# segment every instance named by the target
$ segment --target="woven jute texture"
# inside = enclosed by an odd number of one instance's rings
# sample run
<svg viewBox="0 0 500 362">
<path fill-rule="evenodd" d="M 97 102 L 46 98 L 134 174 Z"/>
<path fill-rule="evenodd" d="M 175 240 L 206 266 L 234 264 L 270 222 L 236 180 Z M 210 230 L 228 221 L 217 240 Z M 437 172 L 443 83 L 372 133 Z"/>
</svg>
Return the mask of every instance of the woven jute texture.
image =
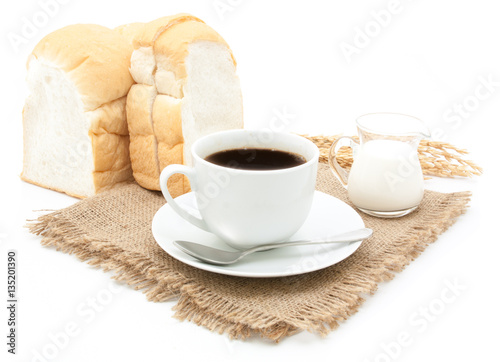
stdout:
<svg viewBox="0 0 500 362">
<path fill-rule="evenodd" d="M 291 277 L 255 279 L 222 275 L 193 268 L 172 258 L 157 245 L 151 233 L 152 218 L 165 201 L 160 193 L 146 190 L 136 184 L 130 183 L 82 201 L 69 207 L 40 217 L 29 224 L 30 232 L 42 236 L 42 244 L 76 256 L 82 260 L 106 270 L 114 271 L 114 278 L 121 280 L 138 290 L 143 290 L 150 301 L 161 302 L 175 298 L 175 317 L 190 321 L 235 338 L 245 338 L 255 334 L 276 341 L 299 331 L 306 330 L 323 335 L 334 329 L 343 321 L 358 310 L 366 297 L 377 290 L 377 284 L 390 279 L 413 260 L 466 210 L 470 192 L 444 193 L 426 191 L 420 207 L 410 215 L 396 219 L 381 219 L 361 214 L 366 226 L 374 230 L 373 236 L 362 244 L 355 253 L 340 263 L 318 271 Z M 324 163 L 319 165 L 317 189 L 349 203 L 346 192 Z"/>
</svg>

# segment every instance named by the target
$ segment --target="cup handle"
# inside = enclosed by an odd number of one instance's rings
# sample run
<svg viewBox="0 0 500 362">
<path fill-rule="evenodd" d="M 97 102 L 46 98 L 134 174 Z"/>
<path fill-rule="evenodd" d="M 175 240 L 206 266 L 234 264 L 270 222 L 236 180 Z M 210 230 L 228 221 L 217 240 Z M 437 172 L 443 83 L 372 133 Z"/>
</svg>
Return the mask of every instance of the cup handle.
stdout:
<svg viewBox="0 0 500 362">
<path fill-rule="evenodd" d="M 174 211 L 180 216 L 192 224 L 205 231 L 210 231 L 206 223 L 203 219 L 196 217 L 192 215 L 187 211 L 179 206 L 175 200 L 172 197 L 168 189 L 167 182 L 170 177 L 175 174 L 179 173 L 185 175 L 189 179 L 191 186 L 192 190 L 195 191 L 196 183 L 196 174 L 194 169 L 184 165 L 172 164 L 164 168 L 160 176 L 160 187 L 163 195 L 167 202 Z"/>
<path fill-rule="evenodd" d="M 349 172 L 345 169 L 341 167 L 337 160 L 337 154 L 338 150 L 341 146 L 340 141 L 344 139 L 350 140 L 349 147 L 353 148 L 354 144 L 359 145 L 359 143 L 352 138 L 347 136 L 342 136 L 333 142 L 330 148 L 329 155 L 328 159 L 330 168 L 335 175 L 342 183 L 346 187 L 347 187 Z"/>
</svg>

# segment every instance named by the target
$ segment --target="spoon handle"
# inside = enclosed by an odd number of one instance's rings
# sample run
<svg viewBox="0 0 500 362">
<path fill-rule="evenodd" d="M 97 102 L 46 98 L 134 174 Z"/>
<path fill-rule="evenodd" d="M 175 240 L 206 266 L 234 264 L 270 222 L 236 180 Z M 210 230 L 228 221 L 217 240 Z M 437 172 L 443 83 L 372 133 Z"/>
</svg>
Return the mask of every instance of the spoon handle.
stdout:
<svg viewBox="0 0 500 362">
<path fill-rule="evenodd" d="M 289 241 L 263 245 L 248 249 L 243 252 L 243 256 L 244 255 L 258 251 L 291 246 L 310 245 L 319 244 L 340 243 L 344 243 L 358 241 L 366 239 L 370 237 L 373 233 L 372 229 L 368 228 L 363 228 L 352 231 L 336 235 L 332 237 L 324 237 L 320 239 L 316 240 L 307 240 Z"/>
</svg>

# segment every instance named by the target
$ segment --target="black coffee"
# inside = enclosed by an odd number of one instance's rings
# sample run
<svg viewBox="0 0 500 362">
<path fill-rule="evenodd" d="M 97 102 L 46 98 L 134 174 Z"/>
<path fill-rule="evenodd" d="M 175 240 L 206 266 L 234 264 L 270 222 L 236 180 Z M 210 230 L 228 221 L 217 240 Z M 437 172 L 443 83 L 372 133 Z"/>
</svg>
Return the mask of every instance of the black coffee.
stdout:
<svg viewBox="0 0 500 362">
<path fill-rule="evenodd" d="M 297 154 L 279 150 L 260 148 L 241 148 L 239 149 L 233 149 L 216 152 L 206 157 L 205 160 L 215 164 L 221 166 L 245 170 L 275 170 L 288 168 L 297 166 L 305 163 L 306 161 L 304 157 Z"/>
</svg>

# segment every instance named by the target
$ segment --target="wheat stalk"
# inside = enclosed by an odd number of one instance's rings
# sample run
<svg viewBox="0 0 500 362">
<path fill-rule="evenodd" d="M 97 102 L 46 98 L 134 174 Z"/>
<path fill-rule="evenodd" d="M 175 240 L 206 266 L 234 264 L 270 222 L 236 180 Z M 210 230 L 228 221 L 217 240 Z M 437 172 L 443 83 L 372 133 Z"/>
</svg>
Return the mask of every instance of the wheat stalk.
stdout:
<svg viewBox="0 0 500 362">
<path fill-rule="evenodd" d="M 457 176 L 462 177 L 469 177 L 482 174 L 482 168 L 477 165 L 472 161 L 464 159 L 460 156 L 468 154 L 466 150 L 458 148 L 448 143 L 436 141 L 422 140 L 419 145 L 418 150 L 419 159 L 422 167 L 423 173 L 429 176 L 448 177 L 452 178 Z M 302 135 L 317 145 L 320 151 L 320 162 L 328 163 L 328 156 L 330 147 L 335 140 L 340 137 L 339 135 L 327 136 L 316 136 Z M 352 149 L 348 147 L 341 147 L 337 153 L 337 159 L 341 167 L 350 168 L 352 164 Z"/>
</svg>

